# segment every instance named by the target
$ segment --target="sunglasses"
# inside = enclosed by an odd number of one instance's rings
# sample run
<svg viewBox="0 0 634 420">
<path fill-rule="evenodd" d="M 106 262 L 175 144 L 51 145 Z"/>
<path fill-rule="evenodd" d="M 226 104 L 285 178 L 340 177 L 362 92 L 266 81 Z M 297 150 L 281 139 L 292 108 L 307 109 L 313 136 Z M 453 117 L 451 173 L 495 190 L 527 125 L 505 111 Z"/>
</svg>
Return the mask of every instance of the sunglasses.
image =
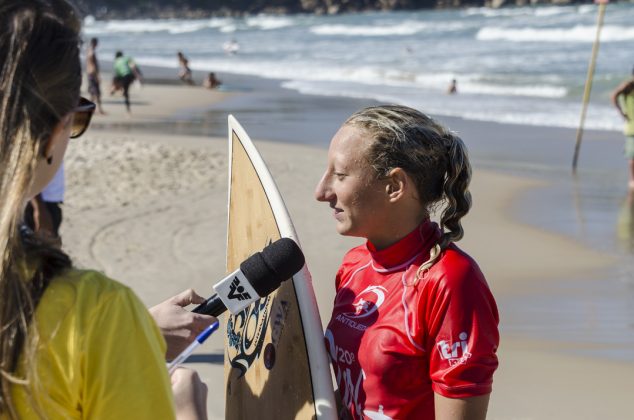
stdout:
<svg viewBox="0 0 634 420">
<path fill-rule="evenodd" d="M 74 108 L 73 122 L 71 130 L 70 138 L 77 138 L 81 136 L 87 129 L 90 123 L 93 114 L 96 108 L 96 104 L 83 97 L 80 97 L 79 103 L 75 109 Z"/>
</svg>

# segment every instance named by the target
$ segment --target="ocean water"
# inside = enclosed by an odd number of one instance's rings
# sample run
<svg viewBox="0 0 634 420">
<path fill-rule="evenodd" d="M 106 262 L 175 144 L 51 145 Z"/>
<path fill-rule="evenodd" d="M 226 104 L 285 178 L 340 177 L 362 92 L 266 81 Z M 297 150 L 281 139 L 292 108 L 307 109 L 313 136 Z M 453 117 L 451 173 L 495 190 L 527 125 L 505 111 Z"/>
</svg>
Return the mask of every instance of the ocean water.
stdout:
<svg viewBox="0 0 634 420">
<path fill-rule="evenodd" d="M 235 73 L 283 80 L 283 86 L 303 93 L 367 98 L 406 104 L 436 115 L 459 116 L 467 119 L 575 128 L 578 124 L 586 73 L 596 32 L 597 5 L 525 7 L 500 9 L 472 8 L 459 10 L 363 13 L 337 16 L 258 16 L 239 18 L 215 18 L 199 20 L 124 20 L 98 21 L 89 16 L 85 21 L 84 38 L 99 37 L 99 56 L 109 60 L 119 48 L 135 58 L 139 64 L 177 68 L 176 51 L 183 51 L 193 69 L 222 73 Z M 623 122 L 610 105 L 610 91 L 631 72 L 634 61 L 631 46 L 634 39 L 634 4 L 609 4 L 606 13 L 586 128 L 618 130 Z M 228 55 L 223 46 L 233 39 L 240 46 L 236 53 Z M 455 77 L 459 95 L 446 95 L 447 87 Z"/>
</svg>

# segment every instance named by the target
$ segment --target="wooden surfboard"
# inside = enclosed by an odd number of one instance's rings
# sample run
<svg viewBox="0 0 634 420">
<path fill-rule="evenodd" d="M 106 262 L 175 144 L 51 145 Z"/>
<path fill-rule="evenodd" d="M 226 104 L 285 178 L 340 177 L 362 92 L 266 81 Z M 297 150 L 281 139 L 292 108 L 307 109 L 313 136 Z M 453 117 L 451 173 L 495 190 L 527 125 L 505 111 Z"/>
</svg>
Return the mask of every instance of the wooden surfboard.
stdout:
<svg viewBox="0 0 634 420">
<path fill-rule="evenodd" d="M 321 323 L 309 271 L 305 267 L 289 281 L 285 281 L 277 291 L 255 303 L 236 316 L 228 315 L 226 321 L 226 337 L 225 372 L 226 394 L 225 419 L 337 419 L 329 362 L 325 348 Z M 228 119 L 229 131 L 229 196 L 227 250 L 227 271 L 232 272 L 248 257 L 281 237 L 288 237 L 299 242 L 285 204 L 267 167 L 247 134 L 231 114 Z"/>
</svg>

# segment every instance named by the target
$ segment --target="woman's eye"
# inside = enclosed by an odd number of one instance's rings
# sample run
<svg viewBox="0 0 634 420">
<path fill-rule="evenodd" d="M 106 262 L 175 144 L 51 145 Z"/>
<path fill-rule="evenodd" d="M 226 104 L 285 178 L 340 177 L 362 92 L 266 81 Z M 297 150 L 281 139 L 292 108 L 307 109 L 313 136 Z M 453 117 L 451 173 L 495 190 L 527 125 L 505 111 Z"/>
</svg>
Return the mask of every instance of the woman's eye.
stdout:
<svg viewBox="0 0 634 420">
<path fill-rule="evenodd" d="M 342 173 L 336 172 L 333 173 L 333 174 L 338 180 L 342 180 L 344 179 L 346 175 Z"/>
</svg>

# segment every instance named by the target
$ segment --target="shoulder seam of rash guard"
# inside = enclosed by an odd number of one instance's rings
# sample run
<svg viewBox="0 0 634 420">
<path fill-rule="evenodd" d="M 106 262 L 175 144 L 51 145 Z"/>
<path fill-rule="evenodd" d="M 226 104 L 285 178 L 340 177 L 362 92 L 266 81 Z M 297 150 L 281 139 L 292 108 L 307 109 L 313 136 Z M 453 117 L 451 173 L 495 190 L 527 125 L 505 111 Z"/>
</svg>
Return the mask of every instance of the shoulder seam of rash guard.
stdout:
<svg viewBox="0 0 634 420">
<path fill-rule="evenodd" d="M 425 352 L 424 348 L 415 342 L 412 337 L 409 319 L 409 313 L 408 308 L 406 302 L 406 295 L 408 287 L 407 286 L 405 276 L 407 271 L 404 271 L 401 277 L 403 287 L 402 298 L 402 303 L 404 311 L 404 325 L 407 336 L 411 344 L 417 349 L 421 351 Z"/>
</svg>

